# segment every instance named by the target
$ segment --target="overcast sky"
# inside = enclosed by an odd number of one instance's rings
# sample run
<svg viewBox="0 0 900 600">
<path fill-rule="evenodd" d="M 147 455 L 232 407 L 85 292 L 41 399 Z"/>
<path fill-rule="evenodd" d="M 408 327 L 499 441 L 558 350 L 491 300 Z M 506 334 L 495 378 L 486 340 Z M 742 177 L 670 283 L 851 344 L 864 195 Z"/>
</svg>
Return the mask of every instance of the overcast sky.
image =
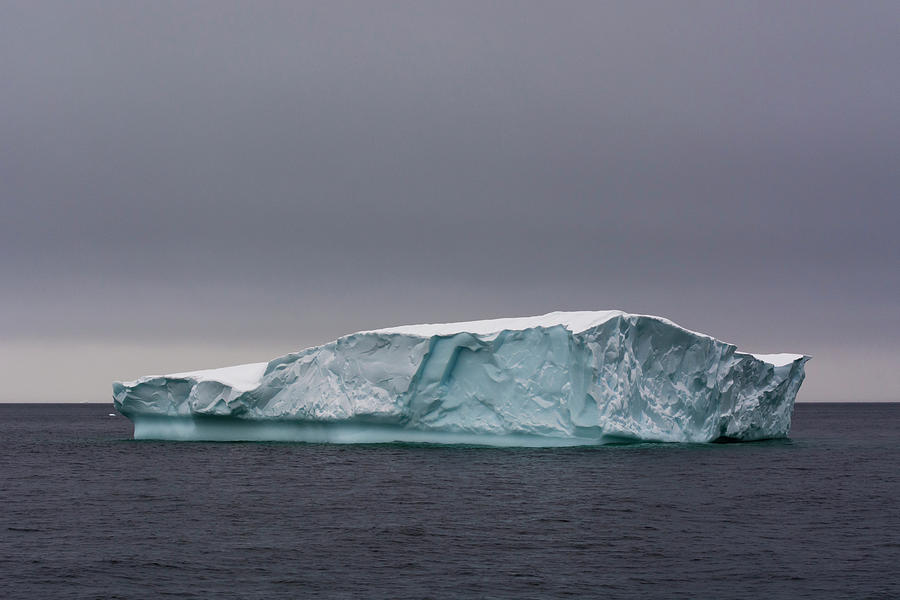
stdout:
<svg viewBox="0 0 900 600">
<path fill-rule="evenodd" d="M 0 401 L 108 401 L 112 379 L 264 360 L 356 330 L 394 325 L 609 308 L 662 315 L 751 351 L 811 353 L 800 401 L 900 400 L 900 3 L 888 2 L 319 2 L 26 2 L 0 3 Z"/>
</svg>

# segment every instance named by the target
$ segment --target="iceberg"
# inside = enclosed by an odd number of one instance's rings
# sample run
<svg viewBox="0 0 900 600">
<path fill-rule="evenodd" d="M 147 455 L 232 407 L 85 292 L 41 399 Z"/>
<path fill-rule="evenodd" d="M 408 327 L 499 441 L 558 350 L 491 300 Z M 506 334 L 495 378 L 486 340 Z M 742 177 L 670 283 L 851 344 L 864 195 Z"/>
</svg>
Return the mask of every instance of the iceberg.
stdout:
<svg viewBox="0 0 900 600">
<path fill-rule="evenodd" d="M 798 354 L 752 354 L 738 351 L 734 345 L 685 329 L 665 318 L 614 311 L 553 312 L 542 316 L 406 326 L 359 332 L 266 362 L 145 378 L 113 384 L 114 407 L 133 422 L 135 439 L 297 441 L 320 443 L 374 443 L 401 442 L 528 446 L 592 445 L 628 441 L 701 442 L 779 438 L 788 436 L 795 397 L 803 380 L 807 356 Z"/>
</svg>

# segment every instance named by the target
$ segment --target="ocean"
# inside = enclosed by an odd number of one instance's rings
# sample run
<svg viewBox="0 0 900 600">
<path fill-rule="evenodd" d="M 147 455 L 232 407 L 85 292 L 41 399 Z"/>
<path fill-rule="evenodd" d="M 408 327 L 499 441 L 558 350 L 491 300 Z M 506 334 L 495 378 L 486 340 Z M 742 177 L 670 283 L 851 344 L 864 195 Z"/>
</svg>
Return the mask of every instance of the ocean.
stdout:
<svg viewBox="0 0 900 600">
<path fill-rule="evenodd" d="M 525 449 L 397 444 L 351 446 L 280 443 L 222 443 L 133 441 L 130 421 L 113 413 L 112 404 L 0 405 L 0 599 L 218 598 L 253 599 L 310 598 L 900 598 L 900 404 L 809 404 L 796 405 L 791 439 L 739 444 L 634 444 L 586 448 Z"/>
</svg>

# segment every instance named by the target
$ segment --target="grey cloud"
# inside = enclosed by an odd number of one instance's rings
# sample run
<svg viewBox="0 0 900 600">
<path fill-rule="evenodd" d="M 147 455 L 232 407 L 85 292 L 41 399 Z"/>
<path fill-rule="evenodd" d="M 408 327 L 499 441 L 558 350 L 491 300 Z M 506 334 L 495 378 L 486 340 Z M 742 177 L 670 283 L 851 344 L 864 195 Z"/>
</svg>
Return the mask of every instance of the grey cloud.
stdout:
<svg viewBox="0 0 900 600">
<path fill-rule="evenodd" d="M 5 339 L 119 344 L 211 341 L 229 346 L 228 360 L 241 347 L 322 341 L 353 329 L 399 323 L 534 313 L 563 308 L 612 307 L 665 314 L 684 324 L 760 350 L 798 350 L 840 362 L 842 341 L 900 356 L 900 278 L 897 274 L 900 171 L 900 77 L 897 3 L 796 2 L 792 3 L 421 3 L 205 3 L 8 2 L 0 6 L 0 331 Z M 900 390 L 874 365 L 863 393 L 835 373 L 814 371 L 810 372 L 855 399 L 897 397 Z"/>
</svg>

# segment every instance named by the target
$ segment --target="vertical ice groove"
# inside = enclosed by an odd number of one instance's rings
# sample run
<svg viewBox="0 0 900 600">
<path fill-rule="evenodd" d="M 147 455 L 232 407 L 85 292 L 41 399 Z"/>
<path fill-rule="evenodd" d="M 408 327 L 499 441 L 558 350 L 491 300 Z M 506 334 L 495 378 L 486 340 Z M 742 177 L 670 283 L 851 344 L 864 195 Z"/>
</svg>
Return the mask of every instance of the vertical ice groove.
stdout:
<svg viewBox="0 0 900 600">
<path fill-rule="evenodd" d="M 746 440 L 787 436 L 794 400 L 804 377 L 805 355 L 755 355 L 738 352 L 735 346 L 682 328 L 660 317 L 607 312 L 554 313 L 538 317 L 454 324 L 403 327 L 356 333 L 264 363 L 144 378 L 112 385 L 115 407 L 135 422 L 135 436 L 178 439 L 294 439 L 302 441 L 420 441 L 536 445 L 592 444 L 624 439 L 682 442 L 708 442 L 721 437 Z"/>
</svg>

